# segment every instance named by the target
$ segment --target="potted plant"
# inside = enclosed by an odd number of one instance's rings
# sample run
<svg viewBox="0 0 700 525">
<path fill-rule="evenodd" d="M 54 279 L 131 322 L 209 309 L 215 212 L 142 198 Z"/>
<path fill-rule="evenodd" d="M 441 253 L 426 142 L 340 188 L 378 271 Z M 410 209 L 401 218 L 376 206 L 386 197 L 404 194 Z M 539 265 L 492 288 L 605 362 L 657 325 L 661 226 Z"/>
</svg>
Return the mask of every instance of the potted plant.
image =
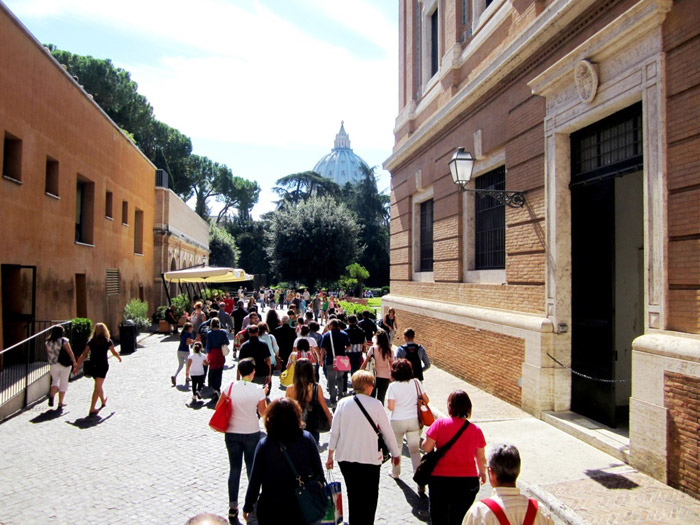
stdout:
<svg viewBox="0 0 700 525">
<path fill-rule="evenodd" d="M 123 315 L 123 320 L 119 327 L 120 337 L 121 352 L 126 353 L 133 352 L 137 347 L 136 336 L 139 331 L 151 325 L 148 318 L 148 303 L 137 299 L 131 299 L 124 308 Z"/>
</svg>

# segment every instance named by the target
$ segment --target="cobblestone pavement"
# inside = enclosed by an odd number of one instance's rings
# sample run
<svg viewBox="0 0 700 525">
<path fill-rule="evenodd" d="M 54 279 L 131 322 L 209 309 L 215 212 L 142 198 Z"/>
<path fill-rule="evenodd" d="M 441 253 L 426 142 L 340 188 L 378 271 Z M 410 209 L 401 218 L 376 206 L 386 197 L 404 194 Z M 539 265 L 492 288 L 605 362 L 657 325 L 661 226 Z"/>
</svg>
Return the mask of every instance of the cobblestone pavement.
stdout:
<svg viewBox="0 0 700 525">
<path fill-rule="evenodd" d="M 200 512 L 212 512 L 225 516 L 228 510 L 227 482 L 228 462 L 223 436 L 210 430 L 207 425 L 213 407 L 209 405 L 190 407 L 191 392 L 185 389 L 183 371 L 177 388 L 169 381 L 177 366 L 175 337 L 152 335 L 142 339 L 137 352 L 124 356 L 122 364 L 110 358 L 110 369 L 104 387 L 109 402 L 97 418 L 87 418 L 93 381 L 84 377 L 71 382 L 66 397 L 67 407 L 60 413 L 48 409 L 45 401 L 0 425 L 0 524 L 83 523 L 130 523 L 177 524 Z M 427 523 L 427 500 L 418 497 L 407 473 L 398 482 L 389 477 L 389 464 L 382 466 L 380 497 L 376 524 Z M 224 386 L 235 378 L 235 368 L 224 371 Z M 284 395 L 275 377 L 271 398 Z M 402 465 L 404 474 L 412 471 L 406 450 Z M 322 459 L 325 463 L 328 433 L 322 436 Z M 241 502 L 245 493 L 246 478 L 242 475 Z M 336 466 L 335 479 L 342 482 L 342 476 Z"/>
</svg>

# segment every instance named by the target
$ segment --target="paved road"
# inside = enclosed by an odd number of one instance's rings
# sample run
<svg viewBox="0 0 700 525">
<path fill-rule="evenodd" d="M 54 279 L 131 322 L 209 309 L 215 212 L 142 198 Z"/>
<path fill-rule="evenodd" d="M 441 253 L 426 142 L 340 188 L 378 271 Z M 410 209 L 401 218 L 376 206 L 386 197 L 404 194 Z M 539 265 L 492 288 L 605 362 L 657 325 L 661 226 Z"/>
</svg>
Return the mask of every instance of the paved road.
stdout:
<svg viewBox="0 0 700 525">
<path fill-rule="evenodd" d="M 62 413 L 48 410 L 46 403 L 39 404 L 0 425 L 0 524 L 82 523 L 140 523 L 177 524 L 200 512 L 212 512 L 225 516 L 228 509 L 227 485 L 228 463 L 223 436 L 210 430 L 206 424 L 212 413 L 212 406 L 189 407 L 191 394 L 182 384 L 172 388 L 170 377 L 175 370 L 177 341 L 174 337 L 152 335 L 142 340 L 138 352 L 124 357 L 123 363 L 110 359 L 110 370 L 104 386 L 109 402 L 98 418 L 87 418 L 93 380 L 81 378 L 71 383 L 66 398 L 67 406 Z M 389 477 L 389 464 L 382 467 L 380 497 L 376 524 L 427 523 L 427 500 L 418 498 L 413 481 L 404 473 L 405 480 L 396 481 Z M 404 450 L 402 469 L 406 474 L 411 471 L 410 460 Z M 224 386 L 235 377 L 235 369 L 224 371 Z M 276 377 L 271 397 L 283 396 Z M 245 476 L 242 476 L 241 501 L 245 492 Z M 336 466 L 335 478 L 343 481 Z"/>
</svg>

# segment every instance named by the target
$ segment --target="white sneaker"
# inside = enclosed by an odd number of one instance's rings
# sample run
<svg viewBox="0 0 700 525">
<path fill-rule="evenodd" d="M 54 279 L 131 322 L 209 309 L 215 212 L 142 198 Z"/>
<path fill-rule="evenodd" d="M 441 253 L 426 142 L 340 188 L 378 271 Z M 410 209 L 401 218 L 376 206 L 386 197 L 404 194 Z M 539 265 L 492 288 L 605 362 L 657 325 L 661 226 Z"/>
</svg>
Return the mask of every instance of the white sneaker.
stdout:
<svg viewBox="0 0 700 525">
<path fill-rule="evenodd" d="M 196 403 L 197 399 L 193 394 L 191 401 L 192 404 Z"/>
</svg>

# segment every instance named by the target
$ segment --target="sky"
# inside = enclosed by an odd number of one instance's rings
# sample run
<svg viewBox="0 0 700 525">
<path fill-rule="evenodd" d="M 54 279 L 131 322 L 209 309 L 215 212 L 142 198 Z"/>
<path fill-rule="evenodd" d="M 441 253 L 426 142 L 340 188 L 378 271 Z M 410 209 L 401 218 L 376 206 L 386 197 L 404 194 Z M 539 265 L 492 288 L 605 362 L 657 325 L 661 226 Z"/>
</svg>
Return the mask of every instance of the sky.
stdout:
<svg viewBox="0 0 700 525">
<path fill-rule="evenodd" d="M 271 190 L 278 177 L 309 170 L 331 149 L 342 120 L 351 140 L 352 149 L 370 165 L 377 167 L 379 189 L 388 191 L 391 176 L 380 167 L 393 148 L 393 128 L 398 109 L 398 6 L 396 0 L 67 0 L 2 0 L 39 41 L 81 55 L 111 59 L 116 66 L 127 70 L 154 109 L 155 117 L 193 139 L 193 152 L 229 166 L 235 175 L 258 181 L 263 191 L 252 215 L 257 216 L 274 208 L 277 197 Z"/>
</svg>

